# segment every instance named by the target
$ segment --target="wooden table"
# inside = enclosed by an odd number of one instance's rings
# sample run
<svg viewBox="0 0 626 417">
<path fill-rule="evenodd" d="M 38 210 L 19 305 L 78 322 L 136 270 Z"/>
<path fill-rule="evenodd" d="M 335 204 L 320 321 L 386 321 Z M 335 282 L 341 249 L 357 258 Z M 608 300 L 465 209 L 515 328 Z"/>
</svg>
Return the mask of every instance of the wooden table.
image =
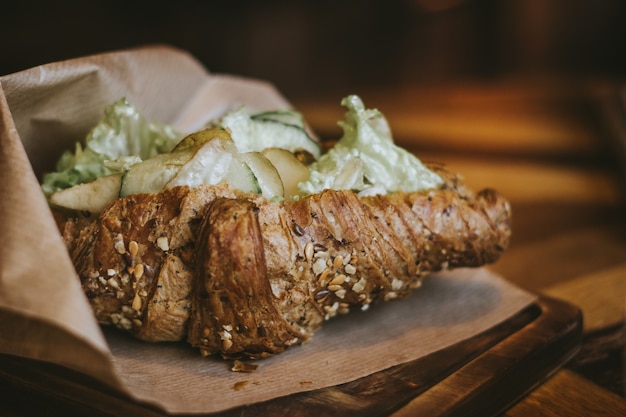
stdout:
<svg viewBox="0 0 626 417">
<path fill-rule="evenodd" d="M 571 302 L 581 308 L 584 320 L 582 348 L 573 360 L 506 412 L 507 416 L 557 416 L 626 415 L 623 354 L 626 337 L 623 326 L 626 303 L 626 219 L 624 207 L 624 138 L 617 135 L 623 128 L 614 101 L 615 86 L 609 82 L 562 80 L 523 80 L 482 85 L 470 84 L 404 88 L 359 93 L 367 107 L 376 107 L 387 116 L 397 142 L 417 153 L 422 159 L 443 161 L 464 175 L 467 181 L 475 187 L 492 186 L 507 195 L 514 208 L 514 237 L 508 251 L 493 269 L 512 282 L 524 288 Z M 322 136 L 337 137 L 341 130 L 330 121 L 341 119 L 345 110 L 339 106 L 337 97 L 295 103 Z M 397 415 L 411 415 L 410 403 Z"/>
</svg>

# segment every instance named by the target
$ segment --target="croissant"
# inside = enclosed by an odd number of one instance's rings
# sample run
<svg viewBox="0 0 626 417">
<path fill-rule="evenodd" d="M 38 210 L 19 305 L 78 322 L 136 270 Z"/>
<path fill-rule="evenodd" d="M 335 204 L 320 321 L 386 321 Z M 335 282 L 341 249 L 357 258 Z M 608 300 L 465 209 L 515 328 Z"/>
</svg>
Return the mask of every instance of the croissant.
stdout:
<svg viewBox="0 0 626 417">
<path fill-rule="evenodd" d="M 448 172 L 444 166 L 429 164 L 429 168 L 445 179 L 443 185 L 437 189 L 411 193 L 403 192 L 361 197 L 349 190 L 328 190 L 296 200 L 270 202 L 257 195 L 244 194 L 225 185 L 169 188 L 155 194 L 137 194 L 118 199 L 96 219 L 73 217 L 60 220 L 59 225 L 87 297 L 99 322 L 116 326 L 145 341 L 187 341 L 204 355 L 220 355 L 226 358 L 260 358 L 279 353 L 289 347 L 307 341 L 329 318 L 357 309 L 366 309 L 374 303 L 407 297 L 430 273 L 449 268 L 479 266 L 496 261 L 508 245 L 511 233 L 511 210 L 508 201 L 496 191 L 488 188 L 476 193 L 464 186 L 459 176 Z"/>
</svg>

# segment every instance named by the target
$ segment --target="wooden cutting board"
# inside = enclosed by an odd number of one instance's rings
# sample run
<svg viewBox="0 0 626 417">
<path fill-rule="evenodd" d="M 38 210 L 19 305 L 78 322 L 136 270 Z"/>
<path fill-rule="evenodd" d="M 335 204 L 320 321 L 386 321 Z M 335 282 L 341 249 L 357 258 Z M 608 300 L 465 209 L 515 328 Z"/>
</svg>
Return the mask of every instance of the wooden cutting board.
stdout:
<svg viewBox="0 0 626 417">
<path fill-rule="evenodd" d="M 483 333 L 417 360 L 394 367 L 342 385 L 293 395 L 216 414 L 220 417 L 249 416 L 360 416 L 414 415 L 437 416 L 486 416 L 500 413 L 558 369 L 578 351 L 582 335 L 582 314 L 576 306 L 554 299 L 540 296 L 537 301 L 511 318 Z M 0 354 L 0 414 L 10 416 L 164 416 L 161 412 L 133 402 L 87 377 L 53 365 Z"/>
</svg>

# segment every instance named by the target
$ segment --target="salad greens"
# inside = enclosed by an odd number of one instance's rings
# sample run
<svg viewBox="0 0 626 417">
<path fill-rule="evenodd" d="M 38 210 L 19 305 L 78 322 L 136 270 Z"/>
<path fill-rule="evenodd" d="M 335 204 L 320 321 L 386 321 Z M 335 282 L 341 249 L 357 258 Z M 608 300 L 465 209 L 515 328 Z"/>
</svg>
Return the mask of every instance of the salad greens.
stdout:
<svg viewBox="0 0 626 417">
<path fill-rule="evenodd" d="M 442 179 L 435 173 L 430 170 L 413 154 L 395 145 L 387 120 L 378 110 L 365 108 L 360 98 L 354 94 L 342 99 L 342 104 L 348 108 L 345 121 L 339 123 L 343 131 L 343 136 L 332 148 L 309 167 L 310 173 L 309 180 L 300 184 L 300 190 L 305 194 L 314 194 L 326 189 L 350 189 L 363 194 L 383 194 L 387 192 L 400 191 L 410 192 L 437 187 L 442 183 Z"/>
<path fill-rule="evenodd" d="M 300 113 L 288 110 L 282 110 L 252 114 L 243 106 L 228 113 L 215 123 L 220 127 L 226 129 L 230 132 L 234 142 L 240 152 L 246 152 L 261 151 L 267 148 L 274 147 L 285 149 L 292 152 L 302 149 L 308 152 L 316 159 L 320 156 L 321 152 L 319 144 L 307 134 L 303 117 Z"/>
<path fill-rule="evenodd" d="M 173 148 L 182 138 L 183 134 L 169 126 L 158 123 L 150 123 L 145 118 L 125 97 L 106 107 L 103 117 L 93 129 L 86 136 L 84 148 L 80 143 L 76 143 L 74 151 L 66 151 L 60 158 L 56 165 L 56 171 L 44 175 L 42 187 L 45 194 L 49 195 L 56 191 L 89 181 L 96 178 L 119 172 L 123 172 L 133 165 L 158 154 L 170 152 Z"/>
<path fill-rule="evenodd" d="M 342 137 L 328 152 L 322 155 L 320 145 L 308 135 L 302 115 L 292 110 L 280 110 L 255 114 L 251 114 L 244 108 L 239 108 L 210 123 L 233 143 L 232 155 L 244 167 L 256 162 L 247 169 L 238 169 L 234 174 L 223 178 L 234 186 L 240 183 L 241 177 L 252 169 L 254 184 L 268 183 L 278 190 L 284 188 L 276 183 L 277 168 L 299 164 L 298 185 L 294 183 L 290 198 L 298 198 L 304 195 L 318 193 L 325 189 L 350 189 L 363 195 L 380 194 L 397 191 L 410 192 L 438 187 L 443 180 L 411 153 L 395 145 L 387 120 L 377 109 L 366 109 L 359 96 L 350 95 L 340 102 L 348 109 L 344 121 L 338 123 L 343 131 Z M 185 153 L 185 160 L 179 160 L 182 154 L 178 145 L 185 136 L 170 126 L 150 122 L 123 97 L 105 109 L 104 116 L 86 137 L 84 146 L 77 142 L 74 151 L 66 151 L 59 160 L 55 172 L 44 175 L 42 189 L 48 197 L 68 188 L 114 174 L 122 176 L 121 190 L 128 189 L 131 177 L 130 172 L 144 172 L 139 168 L 148 167 L 159 172 L 138 177 L 139 184 L 132 192 L 154 192 L 175 183 L 155 183 L 151 178 L 162 178 L 161 168 L 167 166 L 172 171 L 170 176 L 176 176 L 179 170 L 190 171 L 192 161 L 203 170 L 213 171 L 209 165 L 218 163 L 219 153 L 199 160 L 200 156 L 212 149 L 211 144 L 204 141 L 191 141 L 200 133 L 189 135 L 184 144 L 199 142 Z M 316 161 L 307 166 L 296 160 L 293 153 L 305 149 Z M 179 178 L 202 178 L 208 173 L 187 174 Z M 290 174 L 281 169 L 282 181 L 288 181 Z M 92 194 L 97 194 L 97 182 L 91 187 L 87 187 Z M 272 161 L 265 161 L 265 154 L 272 157 Z M 280 148 L 284 153 L 272 152 Z"/>
</svg>

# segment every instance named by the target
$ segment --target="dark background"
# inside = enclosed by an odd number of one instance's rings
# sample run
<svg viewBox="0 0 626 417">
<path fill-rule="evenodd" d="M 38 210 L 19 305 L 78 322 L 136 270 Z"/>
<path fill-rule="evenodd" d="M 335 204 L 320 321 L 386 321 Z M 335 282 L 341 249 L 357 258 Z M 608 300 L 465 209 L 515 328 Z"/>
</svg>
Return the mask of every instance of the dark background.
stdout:
<svg viewBox="0 0 626 417">
<path fill-rule="evenodd" d="M 444 0 L 282 1 L 200 1 L 140 2 L 107 0 L 44 2 L 21 0 L 4 4 L 1 10 L 0 39 L 0 74 L 6 74 L 49 62 L 112 50 L 157 43 L 166 43 L 188 50 L 211 70 L 271 80 L 288 98 L 299 98 L 331 91 L 341 94 L 355 92 L 364 87 L 387 87 L 466 80 L 485 81 L 515 76 L 556 75 L 560 77 L 590 76 L 620 78 L 626 73 L 626 0 Z"/>
</svg>

